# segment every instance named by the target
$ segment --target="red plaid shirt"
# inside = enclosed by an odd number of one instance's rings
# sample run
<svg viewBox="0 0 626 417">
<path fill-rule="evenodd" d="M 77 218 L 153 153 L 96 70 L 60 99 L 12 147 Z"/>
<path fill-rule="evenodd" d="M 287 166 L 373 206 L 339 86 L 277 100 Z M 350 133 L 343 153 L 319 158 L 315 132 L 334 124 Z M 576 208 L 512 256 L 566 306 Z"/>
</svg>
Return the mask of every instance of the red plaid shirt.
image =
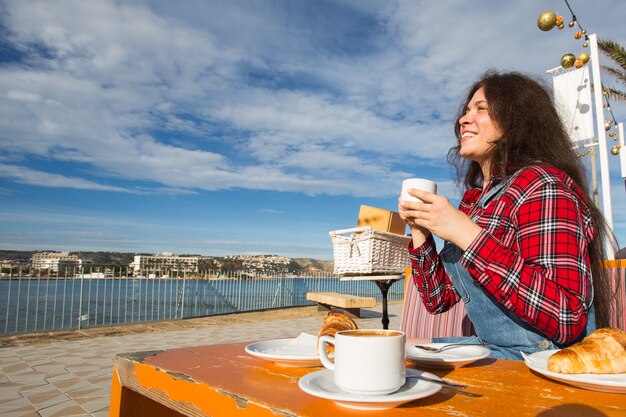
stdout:
<svg viewBox="0 0 626 417">
<path fill-rule="evenodd" d="M 576 339 L 585 328 L 587 319 L 586 313 L 592 301 L 591 274 L 588 245 L 595 235 L 591 214 L 583 194 L 573 181 L 562 171 L 546 165 L 535 165 L 521 171 L 504 192 L 492 200 L 484 210 L 477 205 L 479 198 L 494 185 L 493 181 L 488 183 L 484 191 L 480 188 L 468 190 L 465 194 L 459 208 L 483 229 L 462 256 L 460 262 L 491 296 L 516 315 L 530 324 L 558 344 L 566 344 Z M 433 313 L 444 312 L 459 301 L 460 297 L 454 288 L 436 252 L 435 243 L 432 236 L 417 249 L 409 245 L 414 281 L 421 294 L 426 308 Z"/>
</svg>

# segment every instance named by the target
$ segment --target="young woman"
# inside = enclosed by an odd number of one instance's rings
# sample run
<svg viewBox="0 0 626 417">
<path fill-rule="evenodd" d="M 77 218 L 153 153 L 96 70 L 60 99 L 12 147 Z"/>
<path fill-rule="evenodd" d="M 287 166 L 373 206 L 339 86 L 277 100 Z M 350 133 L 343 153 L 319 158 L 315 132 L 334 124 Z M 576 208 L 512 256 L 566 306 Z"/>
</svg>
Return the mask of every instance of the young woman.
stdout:
<svg viewBox="0 0 626 417">
<path fill-rule="evenodd" d="M 449 157 L 466 189 L 459 209 L 454 208 L 445 197 L 416 190 L 409 192 L 424 203 L 399 202 L 399 214 L 411 228 L 412 241 L 409 247 L 414 280 L 427 310 L 434 314 L 443 312 L 462 300 L 476 331 L 476 342 L 490 343 L 493 358 L 521 359 L 520 351 L 527 353 L 567 346 L 579 340 L 596 328 L 596 324 L 607 325 L 608 291 L 601 260 L 605 259 L 603 248 L 608 234 L 603 217 L 588 196 L 584 173 L 556 111 L 549 93 L 538 81 L 522 74 L 488 72 L 472 86 L 456 120 L 457 145 L 450 150 Z M 443 248 L 437 256 L 433 234 L 446 241 Z M 452 337 L 444 341 L 458 341 Z"/>
</svg>

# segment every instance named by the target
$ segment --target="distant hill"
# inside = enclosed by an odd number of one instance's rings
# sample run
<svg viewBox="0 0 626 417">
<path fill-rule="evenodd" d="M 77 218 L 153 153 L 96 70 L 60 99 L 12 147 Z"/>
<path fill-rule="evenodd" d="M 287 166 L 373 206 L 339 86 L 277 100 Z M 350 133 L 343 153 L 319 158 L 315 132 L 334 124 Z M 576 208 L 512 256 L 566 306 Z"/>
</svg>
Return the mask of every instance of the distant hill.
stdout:
<svg viewBox="0 0 626 417">
<path fill-rule="evenodd" d="M 313 259 L 311 258 L 292 258 L 292 261 L 296 262 L 303 270 L 307 270 L 311 271 L 312 270 L 331 273 L 333 272 L 334 265 L 333 261 Z"/>
<path fill-rule="evenodd" d="M 93 252 L 85 251 L 71 252 L 69 253 L 77 255 L 81 258 L 92 261 L 94 265 L 128 266 L 133 260 L 135 255 L 154 255 L 150 253 L 107 252 Z M 302 272 L 319 272 L 332 273 L 334 264 L 333 261 L 315 259 L 311 258 L 290 258 L 292 262 L 296 263 Z M 46 252 L 46 250 L 38 251 L 20 251 L 0 250 L 0 262 L 5 262 L 25 264 L 30 264 L 32 255 L 37 252 Z M 226 257 L 217 257 L 209 256 L 221 262 Z M 180 256 L 202 256 L 200 255 L 187 255 Z M 54 252 L 51 249 L 47 251 Z"/>
<path fill-rule="evenodd" d="M 20 263 L 29 263 L 33 253 L 37 251 L 18 251 L 4 250 L 0 250 L 0 262 L 7 262 L 5 261 Z"/>
</svg>

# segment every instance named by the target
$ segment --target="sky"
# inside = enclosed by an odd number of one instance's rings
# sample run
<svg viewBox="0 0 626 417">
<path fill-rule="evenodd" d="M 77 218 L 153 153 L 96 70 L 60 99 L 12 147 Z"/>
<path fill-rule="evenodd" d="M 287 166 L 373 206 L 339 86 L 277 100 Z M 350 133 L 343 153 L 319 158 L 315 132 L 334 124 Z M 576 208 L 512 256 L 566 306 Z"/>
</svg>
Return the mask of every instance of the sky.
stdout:
<svg viewBox="0 0 626 417">
<path fill-rule="evenodd" d="M 214 256 L 260 254 L 333 259 L 329 231 L 356 226 L 360 204 L 395 210 L 403 178 L 424 177 L 438 182 L 438 192 L 458 205 L 460 194 L 445 155 L 454 142 L 453 118 L 470 84 L 488 69 L 521 71 L 551 80 L 545 71 L 559 66 L 562 54 L 585 51 L 571 28 L 541 32 L 535 24 L 540 13 L 551 9 L 571 20 L 565 1 L 369 0 L 116 0 L 0 0 L 0 250 L 50 250 L 193 254 Z M 626 44 L 626 9 L 622 0 L 568 1 L 580 24 L 590 33 Z M 617 237 L 626 247 L 626 195 L 619 156 L 609 155 L 613 225 Z M 626 103 L 611 103 L 617 121 L 626 121 Z M 617 85 L 606 74 L 603 83 Z"/>
</svg>

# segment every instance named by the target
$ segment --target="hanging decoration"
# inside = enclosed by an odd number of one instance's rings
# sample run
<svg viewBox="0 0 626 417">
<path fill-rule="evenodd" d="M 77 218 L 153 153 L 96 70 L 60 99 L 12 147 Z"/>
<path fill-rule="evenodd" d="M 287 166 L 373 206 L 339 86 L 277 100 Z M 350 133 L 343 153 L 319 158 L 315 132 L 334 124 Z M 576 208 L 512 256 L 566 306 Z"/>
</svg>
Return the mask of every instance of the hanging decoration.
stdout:
<svg viewBox="0 0 626 417">
<path fill-rule="evenodd" d="M 596 152 L 591 148 L 587 148 L 586 150 L 576 155 L 579 159 L 588 155 L 596 156 Z"/>
<path fill-rule="evenodd" d="M 555 27 L 557 19 L 557 17 L 555 13 L 551 11 L 545 11 L 540 14 L 537 21 L 537 25 L 541 31 L 549 31 Z"/>
<path fill-rule="evenodd" d="M 561 66 L 566 69 L 574 66 L 576 59 L 575 55 L 571 53 L 566 53 L 561 59 Z"/>
<path fill-rule="evenodd" d="M 603 106 L 606 111 L 608 111 L 611 116 L 611 119 L 605 121 L 605 129 L 608 133 L 609 137 L 613 139 L 616 143 L 619 139 L 619 127 L 611 108 L 608 96 L 608 92 L 603 88 L 603 95 L 605 102 Z M 611 155 L 617 155 L 620 153 L 621 145 L 617 143 L 611 150 Z M 615 127 L 614 131 L 610 130 Z"/>
<path fill-rule="evenodd" d="M 547 32 L 551 30 L 555 27 L 562 30 L 565 26 L 565 18 L 554 11 L 547 10 L 539 14 L 537 21 L 537 25 L 540 30 Z M 576 54 L 569 52 L 563 55 L 560 60 L 561 68 L 568 69 L 573 67 L 580 68 L 587 64 L 591 58 L 588 52 L 583 51 Z M 589 38 L 585 29 L 581 26 L 568 1 L 564 1 L 571 15 L 571 19 L 567 25 L 570 28 L 578 28 L 574 34 L 574 39 L 583 41 L 581 45 L 583 49 L 589 48 Z M 616 141 L 619 139 L 618 126 L 610 106 L 607 92 L 604 89 L 603 93 L 604 101 L 603 108 L 610 113 L 611 118 L 605 121 L 604 127 L 607 132 L 609 137 Z M 621 145 L 617 144 L 611 148 L 611 155 L 618 155 L 620 152 Z M 594 153 L 588 150 L 579 154 L 578 157 L 582 157 Z"/>
</svg>

